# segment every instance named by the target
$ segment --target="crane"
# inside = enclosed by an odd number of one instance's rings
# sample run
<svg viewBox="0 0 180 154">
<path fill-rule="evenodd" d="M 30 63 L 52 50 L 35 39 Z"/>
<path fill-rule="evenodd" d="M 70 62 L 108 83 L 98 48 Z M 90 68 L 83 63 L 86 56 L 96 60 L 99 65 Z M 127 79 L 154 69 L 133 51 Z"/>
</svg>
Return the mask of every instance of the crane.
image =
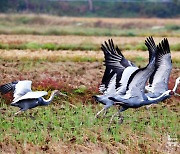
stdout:
<svg viewBox="0 0 180 154">
<path fill-rule="evenodd" d="M 126 86 L 130 75 L 138 69 L 139 68 L 135 66 L 135 64 L 125 58 L 117 46 L 115 47 L 113 42 L 111 38 L 109 41 L 108 39 L 108 43 L 105 40 L 105 45 L 103 45 L 103 43 L 101 48 L 104 53 L 105 61 L 105 65 L 106 67 L 103 78 L 102 77 L 102 82 L 99 88 L 100 92 L 104 93 L 102 94 L 104 95 L 97 95 L 92 97 L 98 102 L 99 102 L 105 105 L 103 109 L 98 112 L 95 117 L 98 117 L 101 112 L 105 111 L 106 114 L 107 109 L 113 105 L 114 105 L 114 101 L 113 101 L 107 98 L 118 94 L 124 94 L 126 90 Z M 152 37 L 150 37 L 145 40 L 145 44 L 148 48 L 150 57 L 156 50 L 156 46 Z"/>
<path fill-rule="evenodd" d="M 168 84 L 170 76 L 170 75 L 172 68 L 172 62 L 170 50 L 169 44 L 167 39 L 165 38 L 162 42 L 162 44 L 159 43 L 159 47 L 164 53 L 164 54 L 157 56 L 157 58 L 155 62 L 155 69 L 153 73 L 152 74 L 149 79 L 149 83 L 146 87 L 146 89 L 148 92 L 146 95 L 152 98 L 158 97 L 159 96 L 164 93 L 164 92 L 168 90 Z M 180 81 L 180 77 L 178 77 L 175 82 L 175 87 L 174 85 L 173 91 L 175 92 Z M 148 108 L 152 105 L 148 105 L 147 108 Z M 176 92 L 175 95 L 178 95 Z"/>
<path fill-rule="evenodd" d="M 34 108 L 38 106 L 42 106 L 49 105 L 52 101 L 55 95 L 61 95 L 65 96 L 66 95 L 62 93 L 57 90 L 52 91 L 51 96 L 47 100 L 42 97 L 48 94 L 46 91 L 32 91 L 31 88 L 32 81 L 28 80 L 23 80 L 21 81 L 14 81 L 10 83 L 5 84 L 0 86 L 0 90 L 1 94 L 5 94 L 11 91 L 14 93 L 13 96 L 14 98 L 11 104 L 12 106 L 19 107 L 20 109 L 19 111 L 14 114 L 16 115 L 23 111 Z"/>
<path fill-rule="evenodd" d="M 146 67 L 138 69 L 131 75 L 128 81 L 128 82 L 125 94 L 117 94 L 114 96 L 108 98 L 111 100 L 122 106 L 122 107 L 117 113 L 113 115 L 110 121 L 110 124 L 115 115 L 119 114 L 129 108 L 138 108 L 142 106 L 147 105 L 159 103 L 159 102 L 171 97 L 173 95 L 180 95 L 176 93 L 176 90 L 177 86 L 180 82 L 180 77 L 178 78 L 177 78 L 175 86 L 172 90 L 168 90 L 168 89 L 162 92 L 161 91 L 161 87 L 158 91 L 158 86 L 157 86 L 160 80 L 157 79 L 162 78 L 167 82 L 160 82 L 165 88 L 168 80 L 169 73 L 170 72 L 165 69 L 167 73 L 159 73 L 165 71 L 161 71 L 167 65 L 163 66 L 164 62 L 165 64 L 169 63 L 170 64 L 169 60 L 170 60 L 169 54 L 170 52 L 168 40 L 165 37 L 165 39 L 161 41 L 157 47 L 157 51 L 155 56 L 151 55 L 151 59 L 149 63 Z M 149 78 L 150 78 L 150 82 L 154 83 L 154 87 L 151 89 L 157 89 L 156 93 L 158 93 L 158 95 L 150 95 L 153 93 L 145 93 L 145 87 L 146 83 Z M 169 71 L 170 68 L 171 70 L 171 66 L 167 66 Z M 164 75 L 164 77 L 161 76 Z"/>
<path fill-rule="evenodd" d="M 149 81 L 149 85 L 145 87 L 148 91 L 147 95 L 150 97 L 157 97 L 161 95 L 163 93 L 168 90 L 168 84 L 170 76 L 170 75 L 172 68 L 172 62 L 170 50 L 169 44 L 167 39 L 166 38 L 162 41 L 161 45 L 159 42 L 159 50 L 163 51 L 163 54 L 159 53 L 161 55 L 157 56 L 155 63 L 155 69 L 151 76 L 150 75 Z M 175 92 L 180 81 L 180 77 L 179 76 L 176 80 L 175 85 L 173 89 L 174 93 Z"/>
</svg>

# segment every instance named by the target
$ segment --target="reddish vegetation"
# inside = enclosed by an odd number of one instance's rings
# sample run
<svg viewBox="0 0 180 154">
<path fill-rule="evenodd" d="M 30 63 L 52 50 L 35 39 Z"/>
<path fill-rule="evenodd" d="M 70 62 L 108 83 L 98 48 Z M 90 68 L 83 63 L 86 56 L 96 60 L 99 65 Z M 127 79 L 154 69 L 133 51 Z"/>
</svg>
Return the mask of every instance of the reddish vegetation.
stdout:
<svg viewBox="0 0 180 154">
<path fill-rule="evenodd" d="M 17 80 L 23 80 L 28 79 L 33 81 L 32 85 L 32 89 L 35 90 L 44 90 L 49 92 L 53 90 L 57 89 L 68 94 L 68 95 L 73 97 L 69 97 L 69 101 L 72 103 L 76 102 L 80 102 L 84 103 L 90 101 L 92 101 L 92 95 L 98 93 L 98 85 L 101 79 L 102 73 L 102 65 L 96 62 L 92 63 L 79 63 L 66 62 L 62 63 L 48 63 L 43 62 L 38 66 L 34 66 L 29 70 L 24 70 L 20 71 L 19 72 L 18 67 L 24 67 L 24 65 L 26 65 L 19 61 L 15 62 L 10 62 L 7 64 L 3 64 L 1 67 L 2 73 L 0 74 L 3 79 L 0 84 L 3 84 Z M 8 104 L 9 104 L 12 99 L 12 94 L 7 94 L 3 96 Z M 84 86 L 86 90 L 81 93 L 75 91 L 79 88 L 81 88 L 81 86 Z M 99 71 L 100 68 L 100 73 Z"/>
<path fill-rule="evenodd" d="M 51 91 L 57 89 L 68 94 L 68 95 L 73 97 L 69 97 L 69 101 L 72 103 L 77 102 L 82 102 L 84 103 L 92 100 L 91 96 L 98 93 L 98 86 L 101 80 L 103 73 L 104 69 L 101 63 L 95 62 L 91 63 L 85 62 L 80 63 L 66 62 L 60 62 L 54 63 L 46 62 L 42 62 L 39 64 L 32 64 L 30 70 L 25 68 L 26 64 L 20 61 L 15 61 L 17 62 L 13 62 L 3 63 L 0 67 L 2 72 L 0 75 L 2 79 L 0 84 L 2 84 L 16 80 L 29 79 L 33 81 L 32 88 L 34 90 L 42 90 Z M 179 75 L 179 68 L 173 68 L 171 76 L 169 83 L 169 89 L 172 89 L 174 86 L 175 80 Z M 12 100 L 12 94 L 8 94 L 3 96 L 7 100 L 5 101 L 9 103 L 10 100 Z M 82 86 L 85 86 L 85 91 L 81 93 L 75 91 Z M 177 92 L 180 93 L 180 89 L 178 89 Z M 179 97 L 175 97 L 175 99 L 179 99 Z M 20 68 L 23 70 L 19 71 L 19 69 Z"/>
</svg>

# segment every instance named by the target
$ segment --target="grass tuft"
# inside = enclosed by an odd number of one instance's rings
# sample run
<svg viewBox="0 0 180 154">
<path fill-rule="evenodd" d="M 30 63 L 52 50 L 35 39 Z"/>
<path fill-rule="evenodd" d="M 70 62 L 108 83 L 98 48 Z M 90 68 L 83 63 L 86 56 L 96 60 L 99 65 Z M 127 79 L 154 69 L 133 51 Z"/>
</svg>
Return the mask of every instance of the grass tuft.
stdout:
<svg viewBox="0 0 180 154">
<path fill-rule="evenodd" d="M 46 43 L 42 44 L 33 42 L 30 42 L 26 43 L 7 43 L 9 44 L 4 43 L 0 43 L 0 49 L 5 49 L 7 50 L 12 49 L 25 50 L 27 49 L 32 50 L 36 50 L 43 49 L 55 51 L 56 50 L 74 50 L 72 51 L 78 50 L 85 51 L 89 51 L 93 50 L 94 51 L 98 51 L 100 50 L 100 46 L 96 44 L 90 43 L 72 44 L 62 44 L 50 43 Z M 130 44 L 126 44 L 120 45 L 122 50 L 136 50 L 147 51 L 147 48 L 145 44 L 143 43 L 141 43 L 134 45 L 134 43 Z M 171 50 L 174 51 L 180 51 L 180 44 L 178 43 L 176 44 L 172 44 L 171 46 Z"/>
</svg>

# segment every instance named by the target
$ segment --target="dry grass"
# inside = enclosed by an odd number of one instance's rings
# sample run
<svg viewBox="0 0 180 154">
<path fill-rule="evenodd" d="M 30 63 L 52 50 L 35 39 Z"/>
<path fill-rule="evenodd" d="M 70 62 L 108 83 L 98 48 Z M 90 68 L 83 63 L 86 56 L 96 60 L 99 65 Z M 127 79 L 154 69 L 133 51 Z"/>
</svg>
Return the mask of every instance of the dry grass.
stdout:
<svg viewBox="0 0 180 154">
<path fill-rule="evenodd" d="M 48 43 L 67 44 L 79 44 L 88 43 L 95 44 L 100 46 L 100 44 L 105 43 L 103 42 L 111 38 L 113 39 L 115 44 L 133 44 L 144 43 L 144 39 L 145 41 L 146 37 L 116 37 L 94 36 L 75 36 L 71 35 L 65 36 L 49 36 L 31 35 L 0 35 L 0 43 L 15 44 L 31 42 L 39 43 L 41 44 Z M 168 37 L 169 43 L 171 44 L 175 44 L 179 43 L 179 37 Z M 156 42 L 158 43 L 159 42 L 164 38 L 162 37 L 154 37 L 155 41 Z"/>
<path fill-rule="evenodd" d="M 111 18 L 96 18 L 90 17 L 92 18 L 78 17 L 60 17 L 56 16 L 46 15 L 40 14 L 42 15 L 28 14 L 7 14 L 9 15 L 4 14 L 0 14 L 0 18 L 9 19 L 14 19 L 22 17 L 26 17 L 35 20 L 32 20 L 43 24 L 58 25 L 65 25 L 73 23 L 79 23 L 83 24 L 88 23 L 88 25 L 94 25 L 94 23 L 99 24 L 103 24 L 120 25 L 125 26 L 129 24 L 132 24 L 138 26 L 136 27 L 153 26 L 155 25 L 162 26 L 169 24 L 175 24 L 180 25 L 180 21 L 178 18 L 170 19 L 151 18 Z M 40 21 L 35 21 L 38 20 Z"/>
<path fill-rule="evenodd" d="M 80 61 L 102 61 L 104 57 L 103 52 L 101 51 L 81 51 L 75 50 L 77 51 L 65 50 L 54 51 L 46 50 L 33 50 L 35 51 L 29 50 L 0 50 L 1 59 L 11 60 L 15 59 L 24 60 L 45 60 L 53 62 L 58 61 L 75 61 L 73 62 Z M 143 59 L 141 60 L 148 59 L 148 56 L 149 58 L 148 52 L 140 51 L 131 51 L 127 50 L 129 51 L 124 51 L 123 53 L 125 57 L 128 57 L 128 59 L 141 58 Z M 172 59 L 177 59 L 177 57 L 180 57 L 180 52 L 172 52 L 171 55 L 172 55 Z"/>
<path fill-rule="evenodd" d="M 144 25 L 148 24 L 153 26 L 157 24 L 161 26 L 167 24 L 178 24 L 179 26 L 180 22 L 178 18 L 171 19 L 167 19 L 153 18 L 84 18 L 72 17 L 68 18 L 70 17 L 66 18 L 63 18 L 70 21 L 87 22 L 93 23 L 94 22 L 100 21 L 105 23 L 122 24 L 133 23 L 139 25 L 144 24 Z"/>
<path fill-rule="evenodd" d="M 0 50 L 1 58 L 4 59 L 9 60 L 13 59 L 26 60 L 39 60 L 55 62 L 56 61 L 72 61 L 76 62 L 85 61 L 102 61 L 103 56 L 101 51 L 74 51 L 66 50 L 56 51 L 40 50 L 36 51 L 26 50 Z"/>
</svg>

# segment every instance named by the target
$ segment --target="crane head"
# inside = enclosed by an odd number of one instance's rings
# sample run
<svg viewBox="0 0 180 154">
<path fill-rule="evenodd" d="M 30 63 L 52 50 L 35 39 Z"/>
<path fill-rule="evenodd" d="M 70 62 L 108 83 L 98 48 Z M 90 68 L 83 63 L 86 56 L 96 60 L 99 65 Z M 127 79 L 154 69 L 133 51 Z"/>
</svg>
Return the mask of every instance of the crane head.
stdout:
<svg viewBox="0 0 180 154">
<path fill-rule="evenodd" d="M 166 94 L 164 95 L 171 95 L 169 96 L 175 95 L 176 96 L 180 96 L 180 95 L 172 90 L 168 90 Z"/>
<path fill-rule="evenodd" d="M 170 90 L 169 95 L 171 95 L 171 96 L 175 94 L 174 91 Z"/>
<path fill-rule="evenodd" d="M 56 95 L 60 92 L 58 90 L 54 90 L 51 92 L 55 95 Z"/>
<path fill-rule="evenodd" d="M 164 96 L 171 96 L 175 94 L 176 93 L 172 90 L 167 90 L 164 94 Z"/>
<path fill-rule="evenodd" d="M 55 90 L 53 91 L 54 95 L 61 96 L 67 96 L 67 95 L 62 93 L 58 90 Z"/>
</svg>

